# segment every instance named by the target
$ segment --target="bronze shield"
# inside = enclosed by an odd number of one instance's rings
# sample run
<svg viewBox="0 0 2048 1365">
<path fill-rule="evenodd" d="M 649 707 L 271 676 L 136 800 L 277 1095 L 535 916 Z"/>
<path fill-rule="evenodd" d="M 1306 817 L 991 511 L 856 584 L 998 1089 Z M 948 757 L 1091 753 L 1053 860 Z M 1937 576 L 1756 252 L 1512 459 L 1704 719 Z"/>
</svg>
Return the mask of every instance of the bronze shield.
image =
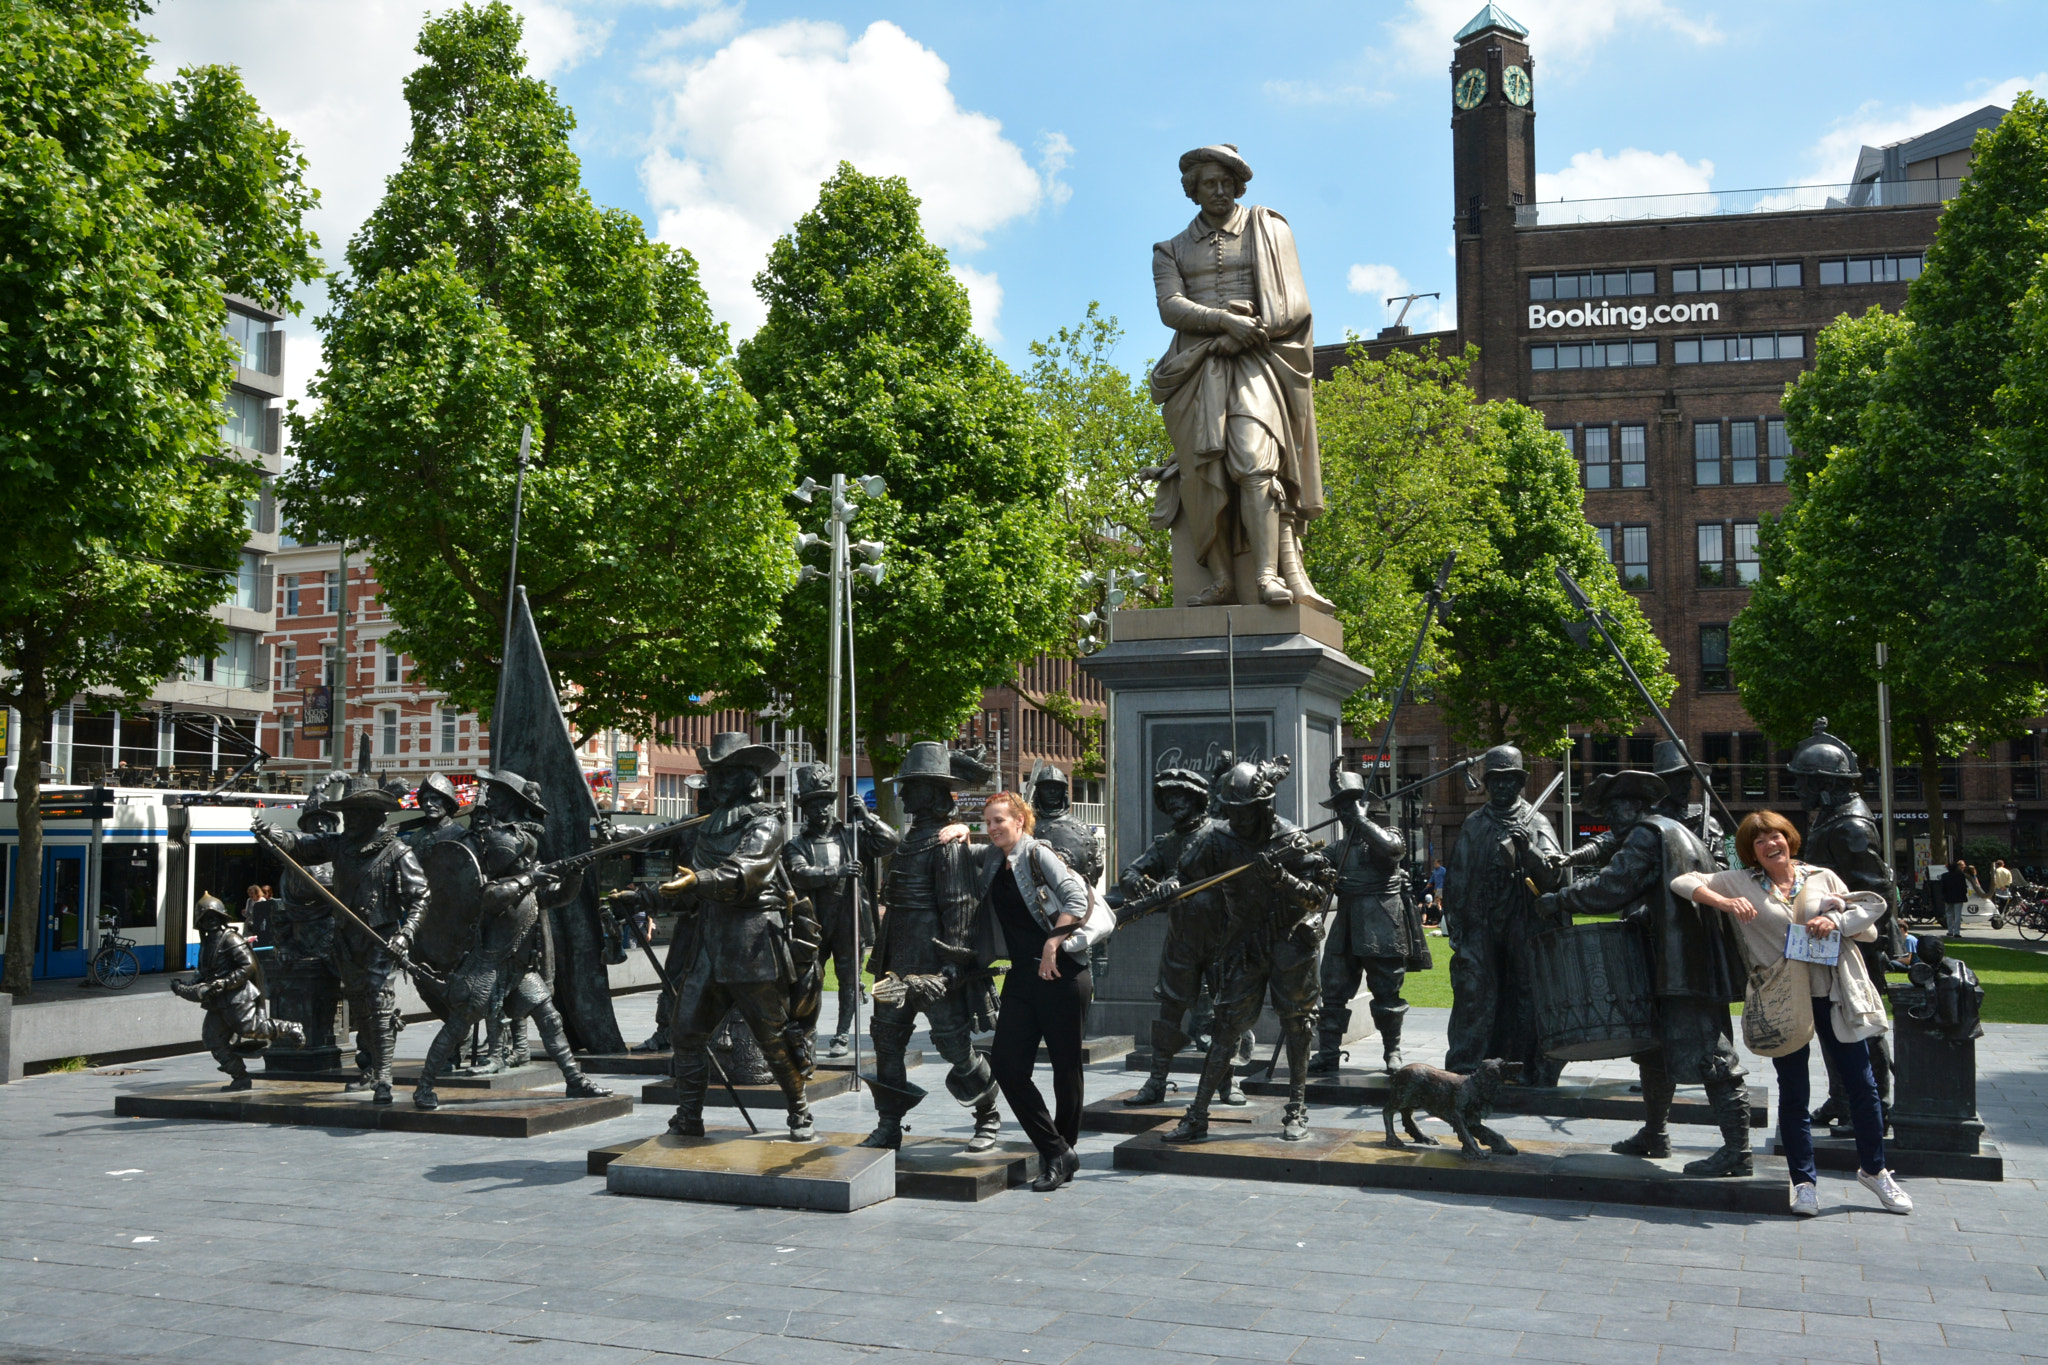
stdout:
<svg viewBox="0 0 2048 1365">
<path fill-rule="evenodd" d="M 474 943 L 482 909 L 482 892 L 487 882 L 472 846 L 464 839 L 444 839 L 427 848 L 422 861 L 431 892 L 430 902 L 414 944 L 414 958 L 442 972 L 451 971 Z"/>
</svg>

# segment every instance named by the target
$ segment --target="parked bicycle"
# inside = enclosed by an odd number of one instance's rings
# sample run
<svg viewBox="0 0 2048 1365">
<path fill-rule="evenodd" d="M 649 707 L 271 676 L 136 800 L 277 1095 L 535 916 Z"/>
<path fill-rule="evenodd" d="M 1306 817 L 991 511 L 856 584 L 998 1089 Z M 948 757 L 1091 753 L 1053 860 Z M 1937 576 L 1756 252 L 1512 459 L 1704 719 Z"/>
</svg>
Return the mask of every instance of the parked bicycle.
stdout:
<svg viewBox="0 0 2048 1365">
<path fill-rule="evenodd" d="M 2003 915 L 2006 921 L 2015 927 L 2023 938 L 2038 941 L 2048 936 L 2048 899 L 2039 894 L 2016 891 L 2004 908 Z"/>
<path fill-rule="evenodd" d="M 112 990 L 124 990 L 134 983 L 140 971 L 139 960 L 133 950 L 137 941 L 116 934 L 116 921 L 110 916 L 100 920 L 101 940 L 88 964 L 88 978 L 99 985 Z"/>
</svg>

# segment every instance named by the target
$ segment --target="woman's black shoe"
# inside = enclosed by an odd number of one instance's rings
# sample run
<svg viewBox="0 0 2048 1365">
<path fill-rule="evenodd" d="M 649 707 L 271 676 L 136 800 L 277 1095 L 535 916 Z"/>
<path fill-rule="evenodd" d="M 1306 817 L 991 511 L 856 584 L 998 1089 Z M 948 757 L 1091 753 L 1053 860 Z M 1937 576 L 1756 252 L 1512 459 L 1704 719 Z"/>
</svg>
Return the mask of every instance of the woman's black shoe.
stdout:
<svg viewBox="0 0 2048 1365">
<path fill-rule="evenodd" d="M 1031 1188 L 1037 1192 L 1050 1192 L 1071 1181 L 1080 1164 L 1078 1154 L 1070 1147 L 1049 1162 L 1042 1162 L 1042 1172 L 1033 1182 Z"/>
</svg>

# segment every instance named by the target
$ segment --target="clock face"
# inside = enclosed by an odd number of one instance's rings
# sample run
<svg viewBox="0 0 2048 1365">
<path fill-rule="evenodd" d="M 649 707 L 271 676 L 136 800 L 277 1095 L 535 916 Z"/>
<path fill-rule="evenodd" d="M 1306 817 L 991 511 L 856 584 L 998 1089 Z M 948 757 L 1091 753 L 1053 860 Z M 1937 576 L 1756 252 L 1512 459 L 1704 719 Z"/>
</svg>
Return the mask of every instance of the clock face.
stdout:
<svg viewBox="0 0 2048 1365">
<path fill-rule="evenodd" d="M 1459 108 L 1468 110 L 1477 106 L 1485 96 L 1487 88 L 1487 79 L 1485 71 L 1479 68 L 1469 68 L 1459 76 L 1454 86 L 1454 101 Z"/>
<path fill-rule="evenodd" d="M 1532 97 L 1532 84 L 1525 70 L 1518 65 L 1510 65 L 1503 71 L 1503 90 L 1509 100 L 1518 106 L 1528 106 Z"/>
</svg>

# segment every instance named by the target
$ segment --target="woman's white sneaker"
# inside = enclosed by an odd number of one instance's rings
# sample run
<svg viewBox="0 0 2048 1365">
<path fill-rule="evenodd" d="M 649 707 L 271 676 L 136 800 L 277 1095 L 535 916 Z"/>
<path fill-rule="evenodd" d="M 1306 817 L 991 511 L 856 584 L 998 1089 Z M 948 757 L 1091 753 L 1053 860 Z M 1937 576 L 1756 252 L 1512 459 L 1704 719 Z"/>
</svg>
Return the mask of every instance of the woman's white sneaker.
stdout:
<svg viewBox="0 0 2048 1365">
<path fill-rule="evenodd" d="M 1791 1192 L 1790 1211 L 1794 1217 L 1813 1217 L 1819 1215 L 1820 1209 L 1816 1185 L 1806 1183 L 1799 1183 L 1794 1185 Z"/>
<path fill-rule="evenodd" d="M 1896 1182 L 1888 1168 L 1873 1175 L 1859 1171 L 1857 1175 L 1858 1183 L 1873 1193 L 1886 1211 L 1898 1214 L 1909 1214 L 1913 1208 L 1913 1200 Z"/>
</svg>

